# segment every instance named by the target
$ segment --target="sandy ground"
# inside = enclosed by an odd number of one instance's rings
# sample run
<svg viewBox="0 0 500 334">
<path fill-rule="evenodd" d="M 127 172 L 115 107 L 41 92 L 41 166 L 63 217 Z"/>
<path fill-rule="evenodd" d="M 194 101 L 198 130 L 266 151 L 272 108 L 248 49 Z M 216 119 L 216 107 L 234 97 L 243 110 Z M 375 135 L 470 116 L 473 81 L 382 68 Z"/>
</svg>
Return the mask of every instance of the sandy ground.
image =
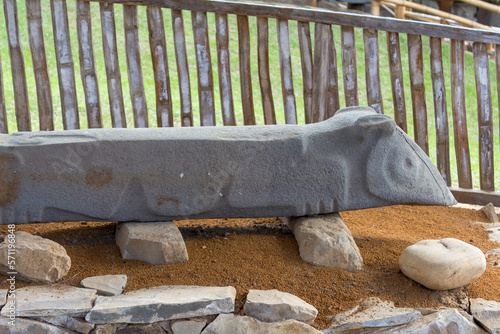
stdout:
<svg viewBox="0 0 500 334">
<path fill-rule="evenodd" d="M 356 306 L 360 299 L 373 296 L 392 301 L 398 306 L 422 308 L 445 306 L 459 306 L 464 300 L 464 296 L 500 301 L 500 268 L 489 264 L 485 274 L 467 287 L 445 292 L 431 291 L 405 277 L 401 272 L 398 265 L 399 256 L 406 247 L 423 239 L 457 238 L 478 247 L 485 252 L 500 247 L 500 244 L 490 241 L 484 227 L 475 222 L 489 222 L 482 211 L 453 207 L 415 206 L 395 206 L 382 208 L 345 212 L 340 213 L 352 233 L 364 259 L 363 269 L 355 272 L 309 265 L 301 260 L 296 242 L 288 227 L 279 219 L 233 219 L 176 221 L 185 239 L 190 261 L 185 263 L 155 266 L 136 260 L 122 260 L 119 249 L 114 243 L 115 223 L 94 223 L 82 222 L 18 225 L 17 230 L 30 232 L 53 240 L 64 246 L 72 260 L 71 270 L 62 281 L 57 283 L 78 286 L 82 279 L 89 276 L 109 274 L 126 274 L 129 280 L 125 291 L 164 285 L 193 285 L 216 286 L 233 285 L 237 290 L 237 313 L 241 312 L 245 297 L 249 289 L 276 289 L 297 295 L 317 308 L 320 314 L 312 326 L 321 329 L 329 327 L 329 316 Z M 0 275 L 0 288 L 7 288 L 6 276 Z M 0 233 L 7 233 L 6 226 L 0 226 Z M 18 288 L 29 284 L 17 281 Z"/>
</svg>

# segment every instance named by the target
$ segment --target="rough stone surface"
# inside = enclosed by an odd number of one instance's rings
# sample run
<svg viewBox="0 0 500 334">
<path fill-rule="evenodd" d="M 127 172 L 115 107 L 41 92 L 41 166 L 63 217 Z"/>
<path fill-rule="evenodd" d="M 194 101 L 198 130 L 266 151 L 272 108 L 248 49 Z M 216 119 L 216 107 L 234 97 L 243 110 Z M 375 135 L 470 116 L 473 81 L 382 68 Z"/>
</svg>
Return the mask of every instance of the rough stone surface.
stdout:
<svg viewBox="0 0 500 334">
<path fill-rule="evenodd" d="M 198 320 L 183 320 L 173 321 L 170 326 L 173 333 L 174 334 L 200 334 L 204 328 L 207 324 L 206 320 L 200 319 Z"/>
<path fill-rule="evenodd" d="M 166 333 L 158 323 L 154 323 L 156 324 L 138 325 L 128 325 L 125 327 L 119 329 L 114 332 L 116 334 L 164 334 Z"/>
<path fill-rule="evenodd" d="M 500 223 L 495 223 L 497 224 L 488 224 L 490 225 L 486 227 L 486 231 L 490 234 L 488 235 L 490 240 L 500 243 Z"/>
<path fill-rule="evenodd" d="M 117 331 L 127 327 L 127 325 L 125 324 L 106 324 L 102 325 L 96 325 L 92 334 L 115 334 Z"/>
<path fill-rule="evenodd" d="M 210 287 L 188 286 L 163 286 L 134 291 L 116 296 L 107 297 L 99 296 L 96 300 L 93 308 L 86 316 L 86 320 L 95 324 L 118 323 L 150 323 L 173 319 L 180 319 L 214 314 L 234 312 L 236 290 L 232 287 Z"/>
<path fill-rule="evenodd" d="M 303 260 L 314 265 L 346 269 L 346 270 L 353 271 L 361 269 L 363 262 L 360 252 L 354 240 L 350 231 L 338 213 L 310 217 L 290 218 L 289 224 L 293 232 L 298 243 L 300 255 Z"/>
<path fill-rule="evenodd" d="M 202 334 L 246 334 L 250 333 L 255 334 L 320 334 L 322 333 L 305 323 L 294 320 L 287 320 L 283 322 L 275 323 L 268 323 L 259 321 L 251 317 L 245 316 L 237 316 L 233 314 L 221 314 L 203 330 Z"/>
<path fill-rule="evenodd" d="M 430 289 L 437 290 L 446 290 L 460 287 L 469 284 L 481 276 L 484 272 L 486 268 L 486 260 L 482 251 L 476 247 L 459 240 L 450 238 L 439 240 L 423 240 L 405 249 L 401 255 L 399 262 L 401 270 L 406 276 Z"/>
<path fill-rule="evenodd" d="M 494 206 L 492 203 L 488 203 L 487 205 L 482 208 L 482 210 L 485 214 L 491 223 L 496 224 L 494 223 L 499 223 L 498 215 L 497 214 Z"/>
<path fill-rule="evenodd" d="M 66 275 L 71 266 L 71 260 L 63 246 L 53 241 L 21 231 L 14 232 L 15 238 L 16 256 L 15 271 L 17 272 L 16 279 L 45 283 L 52 283 L 57 281 Z M 7 275 L 7 273 L 13 271 L 9 268 L 8 261 L 8 248 L 9 242 L 7 237 L 0 246 L 0 273 Z"/>
<path fill-rule="evenodd" d="M 96 289 L 98 294 L 102 295 L 111 296 L 115 296 L 121 294 L 127 282 L 127 275 L 104 275 L 102 276 L 95 276 L 86 278 L 81 281 L 81 285 L 86 288 Z"/>
<path fill-rule="evenodd" d="M 41 317 L 37 317 L 33 319 L 35 320 L 42 321 L 47 323 L 71 330 L 78 333 L 87 334 L 94 329 L 95 325 L 90 323 L 86 321 L 82 318 L 77 318 L 69 316 L 63 315 L 64 316 Z"/>
<path fill-rule="evenodd" d="M 303 216 L 406 203 L 450 205 L 456 202 L 436 168 L 422 150 L 388 116 L 379 114 L 369 107 L 353 107 L 340 110 L 331 118 L 321 123 L 302 125 L 272 125 L 245 127 L 219 127 L 120 129 L 94 129 L 4 134 L 0 134 L 0 189 L 8 189 L 0 195 L 0 224 L 87 220 L 96 221 L 162 221 L 193 218 L 269 217 Z"/>
<path fill-rule="evenodd" d="M 424 334 L 447 333 L 487 334 L 483 330 L 472 321 L 463 316 L 455 309 L 447 309 L 426 316 L 421 319 L 415 321 L 400 327 L 393 328 L 379 333 L 398 334 Z"/>
<path fill-rule="evenodd" d="M 500 267 L 500 248 L 496 248 L 498 249 L 495 249 L 488 251 L 485 255 L 487 259 L 488 264 L 492 266 L 499 267 Z"/>
<path fill-rule="evenodd" d="M 188 253 L 182 236 L 176 225 L 172 222 L 158 222 L 156 223 L 122 223 L 118 225 L 116 232 L 116 243 L 120 248 L 123 259 L 132 259 L 141 260 L 152 264 L 159 265 L 170 264 L 188 261 Z"/>
<path fill-rule="evenodd" d="M 62 285 L 57 285 L 53 286 L 36 286 L 20 288 L 16 289 L 15 300 L 15 315 L 23 317 L 39 317 L 65 315 L 75 316 L 79 316 L 86 313 L 92 308 L 92 304 L 96 296 L 96 290 L 80 288 Z M 9 297 L 6 306 L 0 311 L 0 316 L 9 316 L 9 309 L 8 305 L 13 298 Z"/>
<path fill-rule="evenodd" d="M 479 298 L 475 299 L 470 299 L 470 310 L 472 315 L 474 319 L 482 325 L 489 333 L 494 334 L 500 334 L 500 302 L 486 300 Z"/>
<path fill-rule="evenodd" d="M 246 315 L 253 317 L 261 321 L 270 322 L 281 322 L 289 319 L 293 319 L 310 324 L 314 321 L 318 313 L 317 309 L 300 298 L 291 294 L 285 292 L 281 292 L 277 290 L 249 290 L 243 310 Z"/>
<path fill-rule="evenodd" d="M 62 328 L 43 322 L 34 320 L 19 318 L 15 318 L 15 326 L 9 325 L 10 318 L 0 317 L 0 333 L 5 334 L 65 334 L 74 334 L 75 332 Z"/>
<path fill-rule="evenodd" d="M 5 304 L 7 300 L 7 294 L 8 290 L 6 289 L 0 289 L 0 307 L 4 305 L 5 305 Z"/>
<path fill-rule="evenodd" d="M 361 304 L 362 307 L 357 307 L 342 314 L 336 315 L 332 320 L 333 326 L 323 332 L 327 334 L 332 333 L 360 333 L 369 332 L 372 330 L 383 331 L 395 326 L 400 326 L 422 318 L 422 314 L 417 310 L 409 308 L 396 308 L 392 302 L 384 302 L 377 298 L 370 298 Z"/>
</svg>

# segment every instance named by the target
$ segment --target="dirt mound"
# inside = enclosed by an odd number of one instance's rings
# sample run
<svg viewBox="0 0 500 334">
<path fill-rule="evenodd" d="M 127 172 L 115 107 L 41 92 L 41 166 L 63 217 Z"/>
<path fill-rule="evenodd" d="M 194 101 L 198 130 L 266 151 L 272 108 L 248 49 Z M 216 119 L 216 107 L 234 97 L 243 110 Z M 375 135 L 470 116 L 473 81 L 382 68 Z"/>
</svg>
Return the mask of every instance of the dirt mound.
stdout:
<svg viewBox="0 0 500 334">
<path fill-rule="evenodd" d="M 17 229 L 51 239 L 63 245 L 72 259 L 72 268 L 61 283 L 78 286 L 82 279 L 89 276 L 109 274 L 127 274 L 128 282 L 125 292 L 143 288 L 165 285 L 193 285 L 216 286 L 232 285 L 238 290 L 237 303 L 240 313 L 248 289 L 276 289 L 297 295 L 316 307 L 320 314 L 313 325 L 320 330 L 329 326 L 329 316 L 356 306 L 360 299 L 373 296 L 392 301 L 399 307 L 412 307 L 467 306 L 467 297 L 500 301 L 500 268 L 489 265 L 484 275 L 467 287 L 443 292 L 431 291 L 405 277 L 400 271 L 398 265 L 399 254 L 408 246 L 423 239 L 457 238 L 478 247 L 485 252 L 500 247 L 500 243 L 490 242 L 484 227 L 474 222 L 489 222 L 481 211 L 452 207 L 416 206 L 395 206 L 340 213 L 352 233 L 364 259 L 363 269 L 357 272 L 312 266 L 301 260 L 296 242 L 288 227 L 279 218 L 263 219 L 232 219 L 176 221 L 185 239 L 190 261 L 186 263 L 156 266 L 136 260 L 122 260 L 119 249 L 114 243 L 115 223 L 93 223 L 82 222 L 18 225 Z M 0 288 L 7 288 L 6 276 L 0 275 Z M 7 233 L 7 226 L 0 226 L 0 233 Z M 18 280 L 17 287 L 30 285 Z"/>
</svg>

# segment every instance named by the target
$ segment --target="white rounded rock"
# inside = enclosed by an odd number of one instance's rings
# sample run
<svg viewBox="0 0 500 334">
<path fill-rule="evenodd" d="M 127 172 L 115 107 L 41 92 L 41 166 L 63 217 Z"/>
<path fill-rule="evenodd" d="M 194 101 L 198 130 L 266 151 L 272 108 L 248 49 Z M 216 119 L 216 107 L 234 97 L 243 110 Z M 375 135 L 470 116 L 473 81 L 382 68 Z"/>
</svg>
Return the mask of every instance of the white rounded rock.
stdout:
<svg viewBox="0 0 500 334">
<path fill-rule="evenodd" d="M 402 252 L 399 262 L 400 268 L 403 274 L 430 289 L 437 290 L 447 290 L 463 286 L 468 284 L 479 278 L 484 272 L 486 268 L 486 261 L 485 256 L 480 249 L 457 239 L 451 238 L 447 238 L 439 240 L 423 240 L 407 248 Z"/>
</svg>

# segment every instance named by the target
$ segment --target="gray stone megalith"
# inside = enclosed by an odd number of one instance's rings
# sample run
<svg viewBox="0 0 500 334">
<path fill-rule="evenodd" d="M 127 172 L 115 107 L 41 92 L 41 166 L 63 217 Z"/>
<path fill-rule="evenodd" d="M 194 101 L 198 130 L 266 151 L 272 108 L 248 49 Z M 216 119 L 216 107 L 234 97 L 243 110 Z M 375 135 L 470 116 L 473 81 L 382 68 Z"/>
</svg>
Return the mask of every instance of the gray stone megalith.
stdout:
<svg viewBox="0 0 500 334">
<path fill-rule="evenodd" d="M 388 116 L 379 114 L 367 107 L 353 107 L 340 110 L 330 119 L 316 124 L 219 127 L 70 130 L 66 131 L 0 134 L 0 224 L 69 221 L 162 221 L 178 219 L 248 217 L 302 216 L 407 203 L 442 205 L 452 205 L 456 202 L 436 168 L 420 148 Z"/>
</svg>

